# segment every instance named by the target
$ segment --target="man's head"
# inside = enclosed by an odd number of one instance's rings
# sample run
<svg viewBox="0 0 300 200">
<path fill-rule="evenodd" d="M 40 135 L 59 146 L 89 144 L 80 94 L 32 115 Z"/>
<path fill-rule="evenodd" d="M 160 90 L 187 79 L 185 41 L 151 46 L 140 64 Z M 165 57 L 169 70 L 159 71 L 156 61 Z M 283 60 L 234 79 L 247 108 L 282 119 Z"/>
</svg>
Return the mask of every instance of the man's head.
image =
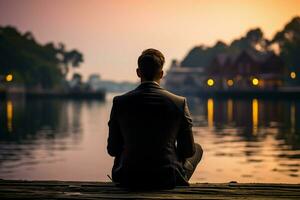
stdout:
<svg viewBox="0 0 300 200">
<path fill-rule="evenodd" d="M 159 82 L 160 80 L 163 76 L 163 70 L 162 70 L 165 60 L 164 55 L 159 51 L 155 49 L 145 49 L 139 57 L 138 60 L 137 76 L 141 78 L 141 81 L 155 81 Z"/>
</svg>

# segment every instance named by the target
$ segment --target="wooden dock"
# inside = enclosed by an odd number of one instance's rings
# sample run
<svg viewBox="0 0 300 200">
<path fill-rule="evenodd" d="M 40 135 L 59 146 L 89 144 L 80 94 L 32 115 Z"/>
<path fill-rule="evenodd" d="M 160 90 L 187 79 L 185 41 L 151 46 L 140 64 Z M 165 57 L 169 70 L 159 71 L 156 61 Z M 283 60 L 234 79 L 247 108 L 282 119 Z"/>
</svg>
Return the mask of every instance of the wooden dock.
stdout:
<svg viewBox="0 0 300 200">
<path fill-rule="evenodd" d="M 189 187 L 176 187 L 175 189 L 171 190 L 150 191 L 138 192 L 129 191 L 115 187 L 112 183 L 94 182 L 51 181 L 16 181 L 0 180 L 0 200 L 11 199 L 227 199 L 225 200 L 234 199 L 256 199 L 260 200 L 265 199 L 300 199 L 300 184 L 247 184 L 233 183 L 221 184 L 205 183 L 193 184 Z"/>
</svg>

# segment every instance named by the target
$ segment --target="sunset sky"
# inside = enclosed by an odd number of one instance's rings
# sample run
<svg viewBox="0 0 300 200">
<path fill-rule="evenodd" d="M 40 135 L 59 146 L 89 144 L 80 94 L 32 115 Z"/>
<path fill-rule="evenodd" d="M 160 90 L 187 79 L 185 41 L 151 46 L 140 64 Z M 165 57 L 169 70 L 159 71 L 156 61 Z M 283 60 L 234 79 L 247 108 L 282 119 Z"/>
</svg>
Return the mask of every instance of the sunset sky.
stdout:
<svg viewBox="0 0 300 200">
<path fill-rule="evenodd" d="M 218 40 L 228 42 L 242 35 L 251 28 L 261 27 L 267 37 L 270 38 L 296 15 L 300 15 L 300 0 L 0 0 L 0 26 L 7 25 L 13 25 L 23 32 L 31 31 L 39 42 L 45 43 L 50 41 L 65 43 L 69 49 L 76 48 L 84 54 L 85 60 L 79 71 L 86 77 L 92 73 L 99 73 L 103 79 L 137 81 L 135 71 L 137 58 L 143 49 L 151 47 L 161 50 L 165 55 L 167 62 L 165 68 L 169 67 L 171 59 L 175 58 L 181 60 L 191 48 L 199 44 L 212 45 Z"/>
</svg>

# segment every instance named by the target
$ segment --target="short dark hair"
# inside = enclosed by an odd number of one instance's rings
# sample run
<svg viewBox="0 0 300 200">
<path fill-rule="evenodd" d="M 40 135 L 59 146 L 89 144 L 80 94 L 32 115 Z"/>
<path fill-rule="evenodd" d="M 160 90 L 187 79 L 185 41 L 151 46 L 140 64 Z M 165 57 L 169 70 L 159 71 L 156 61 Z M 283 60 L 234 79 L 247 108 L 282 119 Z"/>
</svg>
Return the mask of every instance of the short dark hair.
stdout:
<svg viewBox="0 0 300 200">
<path fill-rule="evenodd" d="M 154 80 L 162 69 L 165 62 L 165 59 L 163 54 L 158 50 L 151 48 L 143 51 L 141 55 L 139 56 L 138 61 L 138 68 L 140 69 L 141 73 L 142 76 L 147 80 Z"/>
</svg>

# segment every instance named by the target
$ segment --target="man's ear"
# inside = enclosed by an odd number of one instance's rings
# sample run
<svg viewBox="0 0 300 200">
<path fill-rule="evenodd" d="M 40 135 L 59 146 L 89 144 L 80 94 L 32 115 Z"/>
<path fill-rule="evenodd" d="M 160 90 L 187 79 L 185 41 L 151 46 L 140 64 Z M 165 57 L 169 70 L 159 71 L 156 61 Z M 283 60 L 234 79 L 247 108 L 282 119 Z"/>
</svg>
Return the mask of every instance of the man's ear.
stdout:
<svg viewBox="0 0 300 200">
<path fill-rule="evenodd" d="M 164 71 L 162 70 L 161 69 L 160 76 L 160 78 L 161 80 L 164 74 Z"/>
<path fill-rule="evenodd" d="M 137 68 L 136 71 L 138 77 L 141 78 L 141 72 L 139 68 Z"/>
</svg>

